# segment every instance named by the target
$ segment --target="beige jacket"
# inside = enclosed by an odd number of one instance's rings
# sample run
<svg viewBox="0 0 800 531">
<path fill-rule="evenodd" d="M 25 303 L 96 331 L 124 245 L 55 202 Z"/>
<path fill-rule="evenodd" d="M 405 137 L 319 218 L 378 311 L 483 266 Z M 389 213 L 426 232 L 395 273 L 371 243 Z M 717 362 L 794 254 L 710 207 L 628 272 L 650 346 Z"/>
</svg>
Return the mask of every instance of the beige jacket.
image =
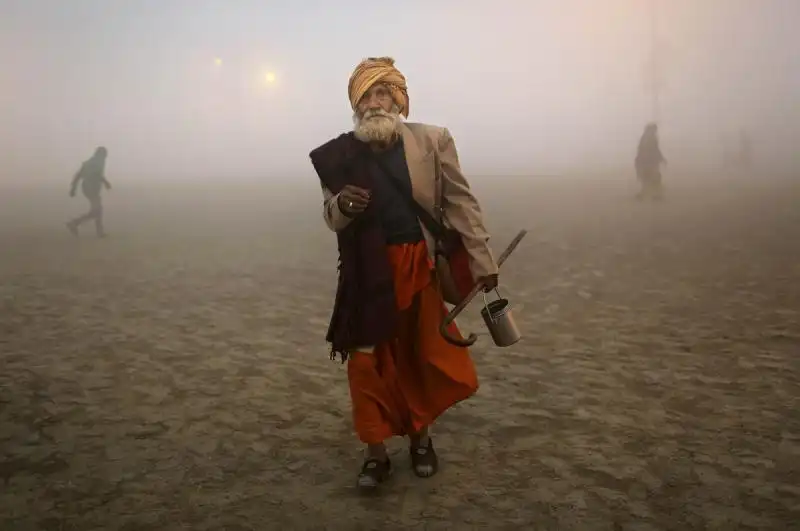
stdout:
<svg viewBox="0 0 800 531">
<path fill-rule="evenodd" d="M 488 244 L 489 235 L 485 227 L 481 208 L 460 168 L 454 140 L 446 128 L 417 123 L 402 123 L 401 131 L 414 197 L 436 220 L 435 205 L 438 198 L 442 197 L 445 223 L 460 233 L 471 259 L 471 272 L 475 279 L 498 273 L 498 267 Z M 323 187 L 324 202 L 323 207 L 323 216 L 328 227 L 333 231 L 343 230 L 352 220 L 339 210 L 338 197 Z M 432 236 L 422 223 L 420 223 L 430 253 L 435 249 Z"/>
</svg>

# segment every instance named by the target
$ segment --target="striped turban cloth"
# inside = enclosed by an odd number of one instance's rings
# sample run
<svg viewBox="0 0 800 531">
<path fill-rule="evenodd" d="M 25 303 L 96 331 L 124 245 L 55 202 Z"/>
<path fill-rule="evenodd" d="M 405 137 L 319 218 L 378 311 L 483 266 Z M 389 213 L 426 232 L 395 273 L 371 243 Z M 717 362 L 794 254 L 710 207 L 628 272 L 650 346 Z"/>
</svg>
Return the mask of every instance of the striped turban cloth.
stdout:
<svg viewBox="0 0 800 531">
<path fill-rule="evenodd" d="M 381 83 L 387 86 L 391 92 L 394 101 L 399 108 L 402 115 L 407 118 L 409 110 L 409 101 L 406 80 L 402 73 L 394 67 L 394 59 L 390 57 L 372 57 L 364 60 L 356 67 L 350 77 L 348 85 L 348 93 L 352 109 L 355 111 L 361 99 L 374 84 Z"/>
</svg>

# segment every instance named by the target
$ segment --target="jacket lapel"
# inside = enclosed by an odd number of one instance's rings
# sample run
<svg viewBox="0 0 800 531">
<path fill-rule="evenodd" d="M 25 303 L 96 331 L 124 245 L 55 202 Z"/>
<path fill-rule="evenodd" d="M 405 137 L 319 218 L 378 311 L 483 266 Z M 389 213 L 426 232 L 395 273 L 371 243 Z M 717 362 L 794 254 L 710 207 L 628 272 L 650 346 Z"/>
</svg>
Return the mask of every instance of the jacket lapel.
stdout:
<svg viewBox="0 0 800 531">
<path fill-rule="evenodd" d="M 414 198 L 429 211 L 433 208 L 436 184 L 435 180 L 434 157 L 434 152 L 421 143 L 407 125 L 403 123 L 400 127 L 404 147 L 406 162 L 410 178 Z"/>
</svg>

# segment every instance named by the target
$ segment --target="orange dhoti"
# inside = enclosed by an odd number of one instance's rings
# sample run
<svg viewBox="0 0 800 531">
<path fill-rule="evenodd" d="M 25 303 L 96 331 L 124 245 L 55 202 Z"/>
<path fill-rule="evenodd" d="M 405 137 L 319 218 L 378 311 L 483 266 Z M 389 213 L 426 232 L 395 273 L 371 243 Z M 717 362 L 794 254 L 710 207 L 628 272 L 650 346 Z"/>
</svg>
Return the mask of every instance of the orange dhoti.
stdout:
<svg viewBox="0 0 800 531">
<path fill-rule="evenodd" d="M 432 274 L 432 265 L 425 242 L 388 246 L 389 257 L 394 276 L 395 293 L 399 315 L 395 339 L 375 346 L 373 352 L 351 352 L 348 363 L 348 375 L 355 429 L 361 441 L 368 444 L 378 444 L 393 436 L 402 436 L 416 433 L 433 422 L 441 414 L 455 404 L 473 395 L 478 389 L 477 374 L 467 348 L 455 346 L 447 342 L 439 332 L 439 326 L 447 311 Z M 453 323 L 450 333 L 459 338 L 457 327 Z"/>
</svg>

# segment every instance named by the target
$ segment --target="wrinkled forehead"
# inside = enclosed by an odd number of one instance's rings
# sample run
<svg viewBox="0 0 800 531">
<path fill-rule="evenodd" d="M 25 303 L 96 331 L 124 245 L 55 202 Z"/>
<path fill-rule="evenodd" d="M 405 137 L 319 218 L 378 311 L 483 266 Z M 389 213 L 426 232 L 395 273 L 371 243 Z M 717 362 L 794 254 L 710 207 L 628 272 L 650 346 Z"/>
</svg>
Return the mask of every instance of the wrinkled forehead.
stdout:
<svg viewBox="0 0 800 531">
<path fill-rule="evenodd" d="M 367 90 L 364 94 L 359 101 L 359 103 L 369 100 L 373 96 L 383 97 L 391 94 L 390 90 L 388 85 L 384 83 L 376 83 Z"/>
</svg>

